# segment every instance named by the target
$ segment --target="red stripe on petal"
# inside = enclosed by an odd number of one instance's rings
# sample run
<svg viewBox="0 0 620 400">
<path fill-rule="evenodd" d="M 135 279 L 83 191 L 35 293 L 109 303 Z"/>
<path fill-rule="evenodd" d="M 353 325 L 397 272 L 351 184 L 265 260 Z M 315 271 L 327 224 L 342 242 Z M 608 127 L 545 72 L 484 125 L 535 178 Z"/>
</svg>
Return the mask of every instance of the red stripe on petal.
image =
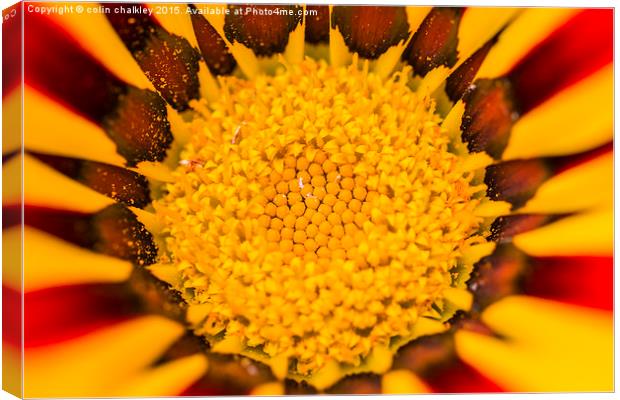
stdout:
<svg viewBox="0 0 620 400">
<path fill-rule="evenodd" d="M 2 65 L 2 94 L 3 98 L 20 84 L 22 64 L 21 52 L 22 10 L 22 4 L 21 2 L 3 10 L 2 14 L 3 18 L 2 27 L 3 38 L 2 39 L 2 53 L 4 61 Z"/>
<path fill-rule="evenodd" d="M 608 310 L 613 310 L 613 257 L 604 257 L 582 256 L 580 257 L 556 257 L 534 258 L 531 262 L 530 271 L 523 283 L 524 293 L 526 294 L 569 303 Z"/>
<path fill-rule="evenodd" d="M 8 205 L 3 205 L 2 212 L 2 229 L 6 229 L 13 226 L 20 225 L 22 221 L 22 208 L 21 204 L 12 204 Z"/>
<path fill-rule="evenodd" d="M 441 393 L 486 393 L 503 392 L 504 390 L 494 382 L 481 374 L 477 370 L 457 359 L 454 360 L 448 364 L 425 376 L 425 380 L 434 392 Z"/>
<path fill-rule="evenodd" d="M 600 68 L 613 61 L 613 9 L 588 9 L 581 12 L 555 31 L 545 40 L 533 49 L 509 74 L 510 80 L 514 83 L 516 96 L 523 112 L 529 111 L 560 90 L 584 78 Z"/>
<path fill-rule="evenodd" d="M 21 292 L 3 285 L 2 288 L 2 321 L 3 325 L 2 332 L 2 337 L 3 341 L 16 347 L 21 347 L 22 310 L 22 296 Z"/>
<path fill-rule="evenodd" d="M 49 288 L 27 293 L 24 297 L 24 343 L 25 347 L 34 347 L 47 345 L 75 338 L 127 319 L 137 314 L 137 307 L 138 303 L 123 284 L 83 284 Z"/>
<path fill-rule="evenodd" d="M 25 64 L 24 68 L 26 82 L 41 91 L 59 100 L 94 121 L 100 121 L 115 108 L 117 98 L 125 89 L 125 84 L 106 69 L 86 52 L 71 36 L 58 25 L 50 19 L 35 13 L 27 13 L 25 21 L 25 46 L 28 50 L 25 54 Z"/>
</svg>

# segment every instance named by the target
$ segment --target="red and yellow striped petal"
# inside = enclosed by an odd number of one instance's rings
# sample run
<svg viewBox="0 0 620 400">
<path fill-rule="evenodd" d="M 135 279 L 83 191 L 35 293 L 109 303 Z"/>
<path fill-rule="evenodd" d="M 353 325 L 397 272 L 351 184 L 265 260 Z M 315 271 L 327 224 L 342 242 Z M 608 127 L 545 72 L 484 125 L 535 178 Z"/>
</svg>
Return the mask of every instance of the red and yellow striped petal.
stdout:
<svg viewBox="0 0 620 400">
<path fill-rule="evenodd" d="M 109 397 L 117 394 L 115 390 L 124 382 L 135 376 L 156 360 L 169 344 L 181 335 L 184 329 L 181 325 L 161 317 L 143 317 L 109 327 L 100 331 L 65 342 L 56 345 L 27 350 L 25 354 L 24 371 L 24 380 L 29 383 L 25 386 L 25 396 L 32 397 Z"/>
<path fill-rule="evenodd" d="M 515 236 L 513 240 L 516 246 L 528 254 L 535 256 L 571 256 L 576 255 L 609 256 L 613 253 L 613 209 L 599 210 L 567 217 L 546 226 Z"/>
<path fill-rule="evenodd" d="M 482 373 L 497 382 L 505 389 L 511 391 L 547 392 L 582 391 L 610 391 L 613 387 L 613 321 L 610 313 L 524 296 L 514 296 L 503 299 L 491 306 L 483 314 L 482 319 L 492 329 L 505 337 L 504 339 L 464 330 L 457 332 L 455 338 L 459 356 Z"/>
</svg>

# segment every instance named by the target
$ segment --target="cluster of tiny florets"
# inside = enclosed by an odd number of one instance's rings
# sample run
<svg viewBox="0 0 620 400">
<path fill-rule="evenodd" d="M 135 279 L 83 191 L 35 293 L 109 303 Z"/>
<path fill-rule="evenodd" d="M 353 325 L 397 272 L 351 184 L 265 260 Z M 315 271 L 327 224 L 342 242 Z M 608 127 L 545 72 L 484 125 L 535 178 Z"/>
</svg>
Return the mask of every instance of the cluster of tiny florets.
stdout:
<svg viewBox="0 0 620 400">
<path fill-rule="evenodd" d="M 471 175 L 462 170 L 460 158 L 448 151 L 449 142 L 430 101 L 410 89 L 402 72 L 386 80 L 355 67 L 333 68 L 323 62 L 307 61 L 253 81 L 225 78 L 222 98 L 215 103 L 193 105 L 203 114 L 191 123 L 193 135 L 180 156 L 185 161 L 174 173 L 174 182 L 167 185 L 167 194 L 154 205 L 165 227 L 165 245 L 170 263 L 175 264 L 180 276 L 179 290 L 190 305 L 201 305 L 206 312 L 194 330 L 214 342 L 224 337 L 237 337 L 243 345 L 269 357 L 286 357 L 295 373 L 310 374 L 330 361 L 358 366 L 375 346 L 389 346 L 392 338 L 410 335 L 416 323 L 452 284 L 451 272 L 465 248 L 481 237 L 475 236 L 481 221 L 472 212 L 479 202 L 472 198 Z"/>
</svg>

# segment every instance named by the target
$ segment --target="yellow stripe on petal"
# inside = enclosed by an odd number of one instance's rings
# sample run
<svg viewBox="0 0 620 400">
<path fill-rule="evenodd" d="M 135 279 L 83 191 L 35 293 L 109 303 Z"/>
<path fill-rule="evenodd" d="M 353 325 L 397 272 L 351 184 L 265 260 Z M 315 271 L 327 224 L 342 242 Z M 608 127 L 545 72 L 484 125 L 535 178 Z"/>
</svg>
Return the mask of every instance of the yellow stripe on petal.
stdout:
<svg viewBox="0 0 620 400">
<path fill-rule="evenodd" d="M 116 144 L 106 135 L 105 131 L 93 123 L 33 89 L 26 86 L 24 96 L 25 101 L 24 114 L 24 145 L 26 149 L 44 153 L 93 160 L 120 166 L 125 165 L 125 159 L 116 152 Z"/>
<path fill-rule="evenodd" d="M 2 128 L 2 154 L 7 154 L 13 151 L 17 151 L 21 148 L 22 132 L 22 124 L 21 115 L 22 103 L 21 86 L 19 86 L 5 97 L 2 102 L 3 111 Z"/>
<path fill-rule="evenodd" d="M 190 17 L 187 11 L 189 7 L 185 4 L 179 3 L 176 4 L 172 3 L 146 3 L 146 6 L 153 11 L 153 16 L 161 25 L 168 32 L 186 39 L 193 47 L 198 48 L 198 43 L 196 38 L 194 32 Z"/>
<path fill-rule="evenodd" d="M 23 397 L 22 387 L 23 389 L 22 374 L 22 353 L 20 349 L 3 342 L 2 349 L 2 390 L 3 390 L 17 397 Z"/>
<path fill-rule="evenodd" d="M 24 230 L 24 290 L 27 292 L 55 286 L 99 282 L 121 282 L 129 277 L 132 267 L 130 262 L 90 251 L 72 244 L 47 233 L 25 225 Z M 4 242 L 10 245 L 21 243 L 21 231 L 19 227 L 13 227 L 4 231 Z"/>
<path fill-rule="evenodd" d="M 16 204 L 21 203 L 22 195 L 22 156 L 19 154 L 12 157 L 5 162 L 2 169 L 2 175 L 3 181 L 2 185 L 3 189 L 2 198 L 3 205 Z"/>
<path fill-rule="evenodd" d="M 256 396 L 281 396 L 285 394 L 285 390 L 284 385 L 280 382 L 270 382 L 263 384 L 257 386 L 257 387 L 253 388 L 250 394 Z"/>
<path fill-rule="evenodd" d="M 158 316 L 147 316 L 116 325 L 76 339 L 49 346 L 26 350 L 24 367 L 25 397 L 110 397 L 116 395 L 117 390 L 131 377 L 142 371 L 159 357 L 165 349 L 183 334 L 184 330 L 180 324 Z"/>
<path fill-rule="evenodd" d="M 571 154 L 591 149 L 613 140 L 613 66 L 610 65 L 577 83 L 560 92 L 521 118 L 513 127 L 509 142 L 503 156 L 504 159 L 510 159 Z"/>
<path fill-rule="evenodd" d="M 610 206 L 613 202 L 613 154 L 609 153 L 602 156 L 558 174 L 542 184 L 532 199 L 528 201 L 524 207 L 518 211 L 521 213 L 542 213 L 557 214 L 589 209 L 604 206 Z"/>
<path fill-rule="evenodd" d="M 59 14 L 53 13 L 49 15 L 57 23 L 69 32 L 78 43 L 99 62 L 121 79 L 139 88 L 154 90 L 153 86 L 144 74 L 137 63 L 112 27 L 103 13 L 74 12 Z M 99 7 L 96 3 L 70 3 L 75 7 L 82 6 L 84 10 L 94 10 Z M 58 3 L 47 3 L 48 6 L 57 7 Z"/>
<path fill-rule="evenodd" d="M 507 28 L 502 34 L 499 41 L 490 51 L 477 74 L 477 78 L 495 78 L 506 73 L 533 48 L 551 33 L 579 11 L 575 8 L 530 8 L 524 10 Z"/>
<path fill-rule="evenodd" d="M 471 7 L 466 9 L 459 26 L 458 43 L 459 64 L 465 60 L 498 32 L 512 19 L 522 12 L 521 8 L 499 7 Z"/>
<path fill-rule="evenodd" d="M 24 157 L 24 200 L 26 204 L 45 206 L 76 211 L 89 212 L 93 212 L 114 203 L 114 200 L 87 187 L 64 175 L 38 160 L 26 154 Z"/>
<path fill-rule="evenodd" d="M 508 391 L 556 392 L 565 391 L 609 391 L 613 389 L 613 321 L 611 313 L 525 296 L 513 296 L 501 300 L 488 308 L 482 315 L 483 321 L 496 332 L 506 336 L 505 340 L 467 331 L 458 331 L 455 336 L 457 353 L 465 361 Z"/>
<path fill-rule="evenodd" d="M 116 391 L 116 396 L 123 397 L 146 397 L 177 396 L 206 373 L 208 365 L 207 358 L 203 353 L 190 356 L 175 360 L 138 374 L 139 375 L 131 379 L 129 383 L 124 385 Z"/>
<path fill-rule="evenodd" d="M 382 376 L 382 394 L 408 394 L 427 393 L 431 393 L 431 389 L 425 384 L 426 383 L 409 370 L 400 369 L 402 370 L 393 370 L 388 372 Z"/>
<path fill-rule="evenodd" d="M 578 255 L 609 256 L 613 255 L 613 209 L 608 209 L 586 213 L 564 218 L 543 227 L 513 237 L 514 244 L 529 255 L 538 256 L 569 256 Z"/>
</svg>

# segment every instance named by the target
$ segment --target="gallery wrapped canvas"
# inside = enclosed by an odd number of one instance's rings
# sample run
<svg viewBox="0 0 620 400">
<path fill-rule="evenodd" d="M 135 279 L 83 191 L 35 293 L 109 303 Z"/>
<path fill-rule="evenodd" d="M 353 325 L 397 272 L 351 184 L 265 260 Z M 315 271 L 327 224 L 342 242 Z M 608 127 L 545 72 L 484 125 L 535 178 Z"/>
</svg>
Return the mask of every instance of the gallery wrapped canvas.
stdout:
<svg viewBox="0 0 620 400">
<path fill-rule="evenodd" d="M 83 397 L 524 392 L 607 392 L 613 390 L 613 9 L 311 4 L 120 3 L 24 2 L 3 10 L 3 389 L 19 397 Z"/>
</svg>

